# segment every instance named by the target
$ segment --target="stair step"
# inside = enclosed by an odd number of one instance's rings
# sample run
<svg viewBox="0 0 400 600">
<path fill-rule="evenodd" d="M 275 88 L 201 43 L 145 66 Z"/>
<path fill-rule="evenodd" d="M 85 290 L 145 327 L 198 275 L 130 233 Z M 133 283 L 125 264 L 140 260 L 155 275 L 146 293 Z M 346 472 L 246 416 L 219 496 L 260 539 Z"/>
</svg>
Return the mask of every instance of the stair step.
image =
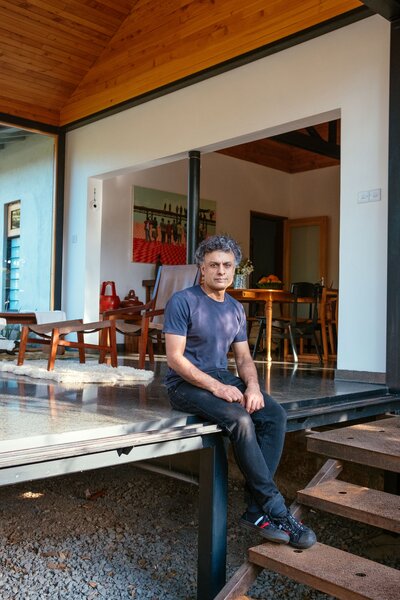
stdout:
<svg viewBox="0 0 400 600">
<path fill-rule="evenodd" d="M 358 556 L 318 543 L 306 550 L 296 550 L 290 546 L 270 544 L 266 543 L 249 549 L 249 560 L 262 567 L 279 573 L 318 590 L 344 600 L 398 600 L 400 587 L 400 571 Z"/>
<path fill-rule="evenodd" d="M 400 497 L 392 494 L 354 485 L 343 481 L 332 480 L 299 491 L 297 495 L 298 502 L 321 511 L 325 511 L 400 534 Z"/>
<path fill-rule="evenodd" d="M 307 439 L 307 450 L 346 461 L 358 463 L 399 473 L 400 469 L 400 417 L 393 417 L 373 422 L 365 423 L 328 431 L 312 433 Z"/>
</svg>

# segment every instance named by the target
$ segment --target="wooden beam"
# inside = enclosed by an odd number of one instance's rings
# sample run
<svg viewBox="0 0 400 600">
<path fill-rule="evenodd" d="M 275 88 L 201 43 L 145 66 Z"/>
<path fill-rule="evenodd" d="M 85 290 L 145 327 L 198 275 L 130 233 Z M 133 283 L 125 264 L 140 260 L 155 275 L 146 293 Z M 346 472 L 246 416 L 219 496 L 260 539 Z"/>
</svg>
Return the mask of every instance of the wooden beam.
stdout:
<svg viewBox="0 0 400 600">
<path fill-rule="evenodd" d="M 234 600 L 245 594 L 254 582 L 259 574 L 262 571 L 262 567 L 247 561 L 241 565 L 241 566 L 218 594 L 214 600 Z"/>
<path fill-rule="evenodd" d="M 316 139 L 323 140 L 322 136 L 320 134 L 313 125 L 305 128 L 310 136 L 315 138 Z"/>
<path fill-rule="evenodd" d="M 273 140 L 293 146 L 319 154 L 333 158 L 338 159 L 340 158 L 340 146 L 326 141 L 321 138 L 319 139 L 315 137 L 295 131 L 296 132 L 291 132 L 272 137 Z"/>
<path fill-rule="evenodd" d="M 341 600 L 397 600 L 399 596 L 400 582 L 400 571 L 396 569 L 319 543 L 306 550 L 297 550 L 287 545 L 267 544 L 249 549 L 249 560 L 265 568 L 289 577 L 302 584 L 307 585 Z"/>
<path fill-rule="evenodd" d="M 330 121 L 328 125 L 328 141 L 331 143 L 336 144 L 338 140 L 337 141 L 338 121 L 336 120 L 334 121 Z"/>
</svg>

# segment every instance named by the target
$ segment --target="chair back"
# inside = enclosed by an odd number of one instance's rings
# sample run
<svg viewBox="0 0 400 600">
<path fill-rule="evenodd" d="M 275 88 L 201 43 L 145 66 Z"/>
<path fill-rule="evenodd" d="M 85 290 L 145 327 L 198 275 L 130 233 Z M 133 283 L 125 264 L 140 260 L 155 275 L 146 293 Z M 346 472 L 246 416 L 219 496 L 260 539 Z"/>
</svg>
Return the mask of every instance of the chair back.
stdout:
<svg viewBox="0 0 400 600">
<path fill-rule="evenodd" d="M 317 326 L 318 318 L 318 303 L 322 290 L 322 286 L 318 283 L 316 284 L 308 282 L 297 282 L 291 284 L 291 292 L 294 296 L 295 301 L 292 306 L 292 322 L 296 323 L 299 315 L 299 306 L 301 306 L 299 299 L 305 298 L 310 300 L 307 304 L 309 308 L 308 313 L 308 317 L 313 324 Z M 300 317 L 304 319 L 303 315 Z"/>
<path fill-rule="evenodd" d="M 166 304 L 170 297 L 176 292 L 192 286 L 199 282 L 199 270 L 197 265 L 193 264 L 186 265 L 163 265 L 159 268 L 152 298 L 154 311 L 164 310 Z M 164 314 L 156 315 L 151 319 L 152 323 L 162 324 L 164 319 Z"/>
</svg>

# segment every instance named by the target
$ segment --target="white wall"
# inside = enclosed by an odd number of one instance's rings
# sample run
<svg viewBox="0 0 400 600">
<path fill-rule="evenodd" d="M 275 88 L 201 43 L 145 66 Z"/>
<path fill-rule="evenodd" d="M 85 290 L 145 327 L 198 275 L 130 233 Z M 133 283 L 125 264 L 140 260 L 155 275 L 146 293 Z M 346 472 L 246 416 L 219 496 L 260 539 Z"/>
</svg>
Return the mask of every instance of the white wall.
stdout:
<svg viewBox="0 0 400 600">
<path fill-rule="evenodd" d="M 87 211 L 90 176 L 105 179 L 114 171 L 141 170 L 146 167 L 185 156 L 188 150 L 208 151 L 252 139 L 264 137 L 341 116 L 340 293 L 340 339 L 338 369 L 381 372 L 385 371 L 385 341 L 386 321 L 384 291 L 386 287 L 388 95 L 389 49 L 390 24 L 382 18 L 375 16 L 302 44 L 71 132 L 67 135 L 67 170 L 66 174 L 64 306 L 70 316 L 96 317 L 100 276 L 100 245 L 86 242 L 86 232 L 100 227 L 96 211 Z M 357 204 L 358 190 L 382 189 L 382 202 L 371 204 Z M 364 294 L 360 304 L 360 289 Z"/>
<path fill-rule="evenodd" d="M 338 282 L 338 228 L 340 172 L 338 166 L 294 175 L 215 153 L 202 155 L 201 164 L 201 197 L 217 201 L 217 232 L 228 232 L 241 243 L 244 254 L 248 256 L 249 250 L 250 210 L 292 218 L 328 215 L 332 229 L 329 252 L 330 263 L 329 276 L 336 286 Z M 136 185 L 185 194 L 187 189 L 188 160 L 183 160 L 137 172 L 125 174 L 106 180 L 103 185 L 100 277 L 102 281 L 112 280 L 116 282 L 117 291 L 122 299 L 132 287 L 141 299 L 145 299 L 141 280 L 153 278 L 156 266 L 131 262 L 131 187 Z"/>
<path fill-rule="evenodd" d="M 53 202 L 54 180 L 54 138 L 44 135 L 32 135 L 25 140 L 11 144 L 0 152 L 0 230 L 3 241 L 7 235 L 7 224 L 4 220 L 5 214 L 4 205 L 16 200 L 21 200 L 20 271 L 19 310 L 24 311 L 40 310 L 45 311 L 50 308 L 51 274 L 53 243 Z M 4 244 L 0 243 L 0 261 L 4 268 Z"/>
</svg>

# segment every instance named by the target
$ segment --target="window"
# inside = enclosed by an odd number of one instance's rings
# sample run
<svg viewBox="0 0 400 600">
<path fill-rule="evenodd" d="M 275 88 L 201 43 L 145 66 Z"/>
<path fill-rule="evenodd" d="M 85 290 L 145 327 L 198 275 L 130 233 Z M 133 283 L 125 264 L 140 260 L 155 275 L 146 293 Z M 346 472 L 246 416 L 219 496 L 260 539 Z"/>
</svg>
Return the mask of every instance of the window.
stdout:
<svg viewBox="0 0 400 600">
<path fill-rule="evenodd" d="M 4 293 L 4 299 L 3 310 L 10 311 L 16 311 L 20 310 L 19 299 L 20 259 L 20 228 L 21 206 L 21 202 L 15 202 L 6 205 L 7 217 L 7 233 L 4 271 L 4 281 L 3 285 Z"/>
</svg>

